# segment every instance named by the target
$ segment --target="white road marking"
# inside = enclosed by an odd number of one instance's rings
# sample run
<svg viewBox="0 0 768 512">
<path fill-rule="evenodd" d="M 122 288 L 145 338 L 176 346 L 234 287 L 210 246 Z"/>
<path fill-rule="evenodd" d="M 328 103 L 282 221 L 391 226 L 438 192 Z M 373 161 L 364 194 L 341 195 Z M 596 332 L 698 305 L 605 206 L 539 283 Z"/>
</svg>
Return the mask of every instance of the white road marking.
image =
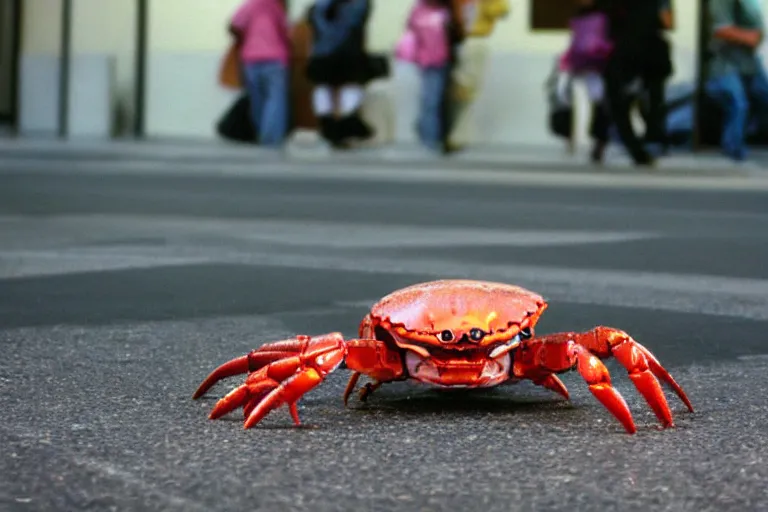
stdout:
<svg viewBox="0 0 768 512">
<path fill-rule="evenodd" d="M 21 245 L 25 247 L 46 248 L 35 241 L 36 237 L 50 246 L 52 242 L 84 245 L 88 242 L 113 242 L 117 239 L 145 238 L 166 243 L 194 238 L 199 241 L 227 238 L 230 242 L 240 240 L 297 246 L 317 246 L 337 248 L 373 248 L 495 245 L 500 246 L 538 247 L 619 242 L 659 238 L 660 234 L 645 232 L 621 231 L 532 230 L 497 229 L 315 221 L 299 220 L 277 220 L 201 219 L 166 216 L 117 215 L 72 215 L 44 218 L 13 216 L 0 216 L 0 241 L 5 248 Z"/>
<path fill-rule="evenodd" d="M 644 308 L 683 313 L 698 313 L 761 320 L 768 320 L 768 280 L 696 275 L 684 275 L 646 272 L 567 268 L 526 265 L 500 265 L 463 263 L 438 259 L 414 258 L 392 260 L 381 258 L 363 258 L 344 255 L 304 255 L 291 252 L 265 252 L 257 250 L 239 250 L 220 247 L 208 248 L 175 246 L 171 247 L 137 247 L 74 249 L 56 253 L 79 257 L 103 258 L 107 261 L 114 257 L 137 256 L 150 260 L 154 258 L 173 258 L 179 261 L 205 262 L 223 264 L 244 264 L 278 268 L 332 270 L 387 274 L 412 275 L 414 279 L 455 277 L 494 280 L 519 284 L 537 291 L 552 301 Z M 0 261 L 18 254 L 13 251 L 0 251 Z M 25 258 L 35 258 L 35 253 L 27 250 Z"/>
<path fill-rule="evenodd" d="M 751 355 L 747 355 L 737 356 L 737 359 L 744 361 L 768 361 L 768 354 L 753 354 Z"/>
<path fill-rule="evenodd" d="M 483 245 L 541 247 L 583 243 L 605 243 L 654 238 L 661 235 L 639 232 L 603 232 L 531 231 L 302 221 L 194 219 L 179 217 L 113 216 L 107 215 L 75 216 L 56 217 L 0 217 L 0 275 L 4 278 L 205 263 L 220 264 L 240 264 L 301 269 L 335 270 L 385 274 L 412 275 L 415 279 L 457 277 L 494 280 L 520 284 L 537 291 L 553 301 L 646 308 L 676 312 L 702 313 L 764 320 L 768 318 L 768 280 L 710 276 L 530 265 L 467 263 L 451 260 L 451 251 L 428 250 L 420 257 L 386 257 L 389 246 L 432 248 Z M 382 249 L 377 257 L 349 253 L 349 249 Z"/>
<path fill-rule="evenodd" d="M 154 268 L 166 266 L 176 266 L 192 264 L 208 260 L 192 258 L 179 258 L 158 256 L 126 255 L 117 254 L 106 257 L 97 254 L 79 253 L 67 253 L 55 251 L 13 251 L 4 253 L 0 258 L 0 279 L 61 275 L 90 272 Z"/>
</svg>

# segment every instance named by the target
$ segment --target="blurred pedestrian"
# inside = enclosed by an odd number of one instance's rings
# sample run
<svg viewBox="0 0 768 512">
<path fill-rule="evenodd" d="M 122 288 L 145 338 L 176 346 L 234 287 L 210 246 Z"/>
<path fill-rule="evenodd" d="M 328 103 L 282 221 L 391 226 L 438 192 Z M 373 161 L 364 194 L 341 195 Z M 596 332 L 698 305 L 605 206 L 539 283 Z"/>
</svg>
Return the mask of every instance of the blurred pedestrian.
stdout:
<svg viewBox="0 0 768 512">
<path fill-rule="evenodd" d="M 571 42 L 560 60 L 558 80 L 558 97 L 561 104 L 567 105 L 570 100 L 572 79 L 577 78 L 584 81 L 592 108 L 590 134 L 593 139 L 593 148 L 591 154 L 592 161 L 596 163 L 602 162 L 605 149 L 609 139 L 610 118 L 605 100 L 603 72 L 613 49 L 613 42 L 609 39 L 610 21 L 608 15 L 595 0 L 576 0 L 577 9 L 569 24 L 571 29 Z"/>
<path fill-rule="evenodd" d="M 764 38 L 764 16 L 760 0 L 709 0 L 708 6 L 712 32 L 710 45 L 712 56 L 707 68 L 706 92 L 721 106 L 724 114 L 724 124 L 721 135 L 721 148 L 728 157 L 740 162 L 746 158 L 745 131 L 750 112 L 750 99 L 760 112 L 759 120 L 765 125 L 768 102 L 768 80 L 765 69 L 757 50 Z"/>
<path fill-rule="evenodd" d="M 665 92 L 666 82 L 673 72 L 670 44 L 663 33 L 667 23 L 672 23 L 668 0 L 614 0 L 607 4 L 611 17 L 611 38 L 614 44 L 614 50 L 608 62 L 604 76 L 607 96 L 611 115 L 623 144 L 637 165 L 653 165 L 655 158 L 645 144 L 658 143 L 666 145 L 666 133 Z M 630 111 L 639 92 L 646 94 L 648 99 L 645 136 L 641 139 L 635 132 L 630 118 Z"/>
<path fill-rule="evenodd" d="M 370 61 L 365 48 L 365 32 L 370 12 L 370 0 L 316 0 L 309 10 L 309 19 L 313 32 L 313 40 L 307 67 L 307 77 L 313 84 L 313 110 L 319 122 L 321 135 L 334 147 L 345 148 L 351 139 L 370 139 L 374 134 L 373 129 L 362 119 L 360 111 L 365 95 L 364 85 L 371 79 Z"/>
<path fill-rule="evenodd" d="M 449 90 L 451 83 L 451 74 L 456 58 L 456 44 L 460 37 L 461 28 L 458 24 L 449 0 L 416 0 L 409 15 L 405 33 L 399 44 L 398 53 L 399 57 L 411 61 L 419 67 L 422 80 L 420 106 L 417 122 L 417 133 L 422 143 L 430 149 L 442 152 L 446 151 L 449 122 L 448 114 L 450 105 Z"/>
<path fill-rule="evenodd" d="M 286 13 L 284 0 L 244 0 L 231 19 L 230 30 L 238 43 L 249 100 L 252 120 L 260 144 L 268 146 L 282 146 L 288 133 L 289 119 L 289 71 L 290 49 L 289 25 Z"/>
</svg>

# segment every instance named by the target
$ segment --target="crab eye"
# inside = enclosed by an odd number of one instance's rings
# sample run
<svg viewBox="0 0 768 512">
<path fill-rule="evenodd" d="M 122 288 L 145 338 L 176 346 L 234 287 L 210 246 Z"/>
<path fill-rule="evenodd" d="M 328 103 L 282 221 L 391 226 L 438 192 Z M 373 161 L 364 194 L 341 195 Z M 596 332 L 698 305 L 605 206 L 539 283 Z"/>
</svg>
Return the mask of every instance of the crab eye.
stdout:
<svg viewBox="0 0 768 512">
<path fill-rule="evenodd" d="M 532 337 L 531 327 L 527 327 L 519 331 L 519 335 L 521 339 L 527 339 Z"/>
<path fill-rule="evenodd" d="M 482 329 L 476 328 L 472 328 L 470 331 L 470 338 L 474 341 L 478 341 L 482 340 L 485 336 L 486 334 Z"/>
<path fill-rule="evenodd" d="M 453 340 L 454 336 L 451 330 L 445 330 L 440 333 L 440 337 L 441 341 L 448 342 Z"/>
</svg>

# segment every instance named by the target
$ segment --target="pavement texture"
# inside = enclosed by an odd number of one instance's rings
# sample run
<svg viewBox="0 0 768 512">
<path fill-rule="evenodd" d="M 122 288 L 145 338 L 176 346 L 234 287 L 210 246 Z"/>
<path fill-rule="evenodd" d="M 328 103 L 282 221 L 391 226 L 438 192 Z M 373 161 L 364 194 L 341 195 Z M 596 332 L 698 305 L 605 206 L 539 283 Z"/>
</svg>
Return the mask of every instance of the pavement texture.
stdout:
<svg viewBox="0 0 768 512">
<path fill-rule="evenodd" d="M 165 161 L 138 166 L 73 159 L 57 162 L 4 162 L 0 174 L 0 405 L 6 417 L 0 427 L 0 510 L 338 511 L 547 510 L 759 511 L 768 509 L 768 273 L 768 187 L 757 177 L 621 177 L 599 172 L 575 176 L 521 172 L 500 175 L 475 166 L 462 175 L 421 166 L 387 168 L 281 162 L 213 167 Z M 669 392 L 676 428 L 663 430 L 616 361 L 606 360 L 615 385 L 628 402 L 640 431 L 631 437 L 591 395 L 576 371 L 561 376 L 571 393 L 570 403 L 527 382 L 483 391 L 440 392 L 411 382 L 384 385 L 364 404 L 353 399 L 345 409 L 340 398 L 349 373 L 342 367 L 302 399 L 298 410 L 306 428 L 294 428 L 287 410 L 273 411 L 256 429 L 243 430 L 240 410 L 216 422 L 206 419 L 216 400 L 243 380 L 237 376 L 220 383 L 198 402 L 190 397 L 210 369 L 270 340 L 336 331 L 355 337 L 358 322 L 378 297 L 413 282 L 446 277 L 489 279 L 520 284 L 542 293 L 551 303 L 536 332 L 588 329 L 597 324 L 621 327 L 650 349 L 685 389 L 697 410 L 693 415 Z"/>
</svg>

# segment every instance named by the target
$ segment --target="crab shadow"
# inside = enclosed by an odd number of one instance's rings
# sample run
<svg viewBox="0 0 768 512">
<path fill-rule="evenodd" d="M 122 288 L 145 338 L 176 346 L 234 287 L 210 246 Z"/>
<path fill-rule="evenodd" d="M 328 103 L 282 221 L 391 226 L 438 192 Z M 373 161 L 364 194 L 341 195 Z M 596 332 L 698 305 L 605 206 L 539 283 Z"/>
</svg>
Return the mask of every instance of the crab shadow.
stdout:
<svg viewBox="0 0 768 512">
<path fill-rule="evenodd" d="M 560 397 L 523 393 L 514 393 L 507 389 L 493 389 L 489 390 L 429 390 L 402 392 L 393 391 L 370 396 L 367 401 L 351 400 L 348 408 L 358 413 L 371 413 L 404 417 L 414 417 L 436 415 L 447 415 L 455 417 L 476 417 L 488 414 L 503 415 L 535 415 L 561 413 L 565 410 L 576 410 L 577 408 L 573 403 Z"/>
</svg>

